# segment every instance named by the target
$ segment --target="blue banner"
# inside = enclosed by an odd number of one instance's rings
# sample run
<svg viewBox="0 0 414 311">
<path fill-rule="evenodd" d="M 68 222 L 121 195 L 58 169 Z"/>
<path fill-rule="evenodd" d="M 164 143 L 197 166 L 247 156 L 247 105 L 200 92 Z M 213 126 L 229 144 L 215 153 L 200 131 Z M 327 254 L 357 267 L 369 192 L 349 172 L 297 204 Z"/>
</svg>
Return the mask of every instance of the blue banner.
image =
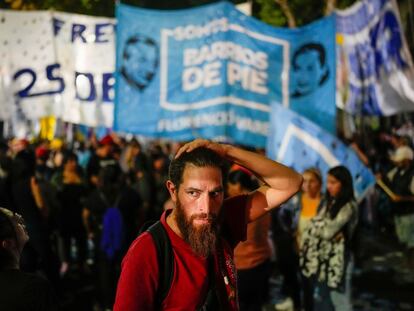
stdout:
<svg viewBox="0 0 414 311">
<path fill-rule="evenodd" d="M 339 139 L 327 132 L 314 123 L 279 105 L 274 105 L 272 113 L 271 131 L 269 138 L 267 151 L 269 157 L 295 169 L 296 171 L 301 172 L 310 167 L 315 167 L 319 168 L 326 182 L 326 175 L 328 170 L 333 167 L 339 165 L 344 165 L 349 169 L 353 177 L 355 194 L 358 199 L 362 198 L 366 191 L 375 184 L 375 178 L 371 171 L 362 163 L 354 151 L 341 142 Z"/>
<path fill-rule="evenodd" d="M 116 85 L 114 126 L 117 131 L 129 132 L 152 137 L 160 137 L 179 140 L 189 140 L 199 136 L 259 147 L 265 147 L 268 134 L 270 104 L 280 104 L 293 109 L 317 121 L 331 132 L 335 127 L 335 86 L 334 17 L 329 17 L 300 29 L 291 30 L 272 27 L 240 13 L 231 3 L 218 3 L 192 9 L 175 11 L 156 11 L 121 5 L 117 7 Z"/>
<path fill-rule="evenodd" d="M 365 0 L 356 3 L 349 9 L 337 11 L 337 60 L 338 65 L 337 86 L 337 106 L 353 114 L 362 115 L 382 115 L 387 116 L 406 111 L 414 111 L 414 68 L 399 20 L 398 6 L 395 0 Z"/>
<path fill-rule="evenodd" d="M 332 134 L 336 134 L 336 115 L 335 92 L 336 69 L 335 54 L 335 18 L 331 16 L 304 27 L 293 30 L 291 30 L 295 36 L 291 38 L 290 43 L 291 47 L 290 60 L 291 64 L 290 73 L 290 100 L 289 104 L 284 106 L 289 108 L 303 116 L 311 120 Z"/>
</svg>

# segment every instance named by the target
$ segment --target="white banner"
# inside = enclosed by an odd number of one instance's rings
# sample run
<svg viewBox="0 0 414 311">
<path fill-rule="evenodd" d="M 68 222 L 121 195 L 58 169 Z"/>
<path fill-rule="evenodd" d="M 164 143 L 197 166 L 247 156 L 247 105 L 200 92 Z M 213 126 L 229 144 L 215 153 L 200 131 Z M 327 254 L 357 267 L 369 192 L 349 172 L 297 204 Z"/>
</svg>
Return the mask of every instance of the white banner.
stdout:
<svg viewBox="0 0 414 311">
<path fill-rule="evenodd" d="M 115 20 L 110 18 L 94 17 L 82 15 L 56 12 L 53 15 L 53 25 L 58 61 L 61 65 L 61 70 L 65 83 L 65 90 L 62 94 L 63 100 L 63 120 L 68 122 L 93 126 L 101 126 L 112 127 L 113 119 L 114 78 L 115 60 Z"/>
<path fill-rule="evenodd" d="M 65 121 L 92 126 L 112 127 L 113 113 L 115 50 L 114 45 L 115 19 L 87 16 L 74 14 L 42 11 L 20 12 L 4 10 L 0 10 L 0 55 L 2 59 L 0 66 L 0 119 L 37 120 L 42 117 L 52 115 L 60 117 Z"/>
<path fill-rule="evenodd" d="M 12 116 L 20 120 L 34 120 L 46 115 L 60 115 L 59 98 L 63 88 L 63 80 L 58 78 L 59 74 L 59 66 L 56 61 L 50 12 L 21 12 L 0 10 L 0 55 L 1 59 L 0 66 L 0 85 L 1 119 L 7 119 Z"/>
</svg>

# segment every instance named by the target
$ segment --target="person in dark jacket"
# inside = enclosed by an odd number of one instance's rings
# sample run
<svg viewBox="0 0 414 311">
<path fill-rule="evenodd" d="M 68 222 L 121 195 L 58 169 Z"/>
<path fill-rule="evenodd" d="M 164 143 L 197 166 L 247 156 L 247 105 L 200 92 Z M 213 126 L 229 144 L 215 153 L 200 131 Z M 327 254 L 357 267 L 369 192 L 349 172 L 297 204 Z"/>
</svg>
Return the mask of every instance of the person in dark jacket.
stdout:
<svg viewBox="0 0 414 311">
<path fill-rule="evenodd" d="M 399 146 L 391 158 L 394 166 L 387 174 L 384 179 L 385 182 L 389 187 L 392 193 L 390 197 L 392 210 L 394 217 L 395 228 L 397 236 L 400 242 L 406 249 L 407 264 L 409 268 L 414 269 L 414 162 L 414 151 L 408 146 Z"/>
<path fill-rule="evenodd" d="M 26 273 L 20 270 L 20 260 L 23 249 L 29 238 L 23 218 L 18 214 L 4 208 L 0 208 L 0 305 L 2 310 L 18 310 L 23 311 L 27 310 L 46 311 L 53 311 L 59 309 L 58 303 L 50 282 L 44 278 L 34 274 Z"/>
</svg>

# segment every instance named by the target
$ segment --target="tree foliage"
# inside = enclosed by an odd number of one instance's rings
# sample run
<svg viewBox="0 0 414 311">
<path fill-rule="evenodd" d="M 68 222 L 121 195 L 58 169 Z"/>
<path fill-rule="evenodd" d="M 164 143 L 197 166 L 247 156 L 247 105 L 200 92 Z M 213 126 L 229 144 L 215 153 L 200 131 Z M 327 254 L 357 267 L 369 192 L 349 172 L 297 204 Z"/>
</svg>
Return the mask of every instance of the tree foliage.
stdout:
<svg viewBox="0 0 414 311">
<path fill-rule="evenodd" d="M 4 8 L 18 10 L 43 10 L 52 9 L 60 11 L 83 14 L 97 16 L 102 16 L 113 17 L 115 10 L 115 0 L 5 0 L 0 2 L 0 8 Z M 151 0 L 123 0 L 119 2 L 131 5 L 145 8 L 158 9 L 162 10 L 167 9 L 180 9 L 198 6 L 205 4 L 216 2 L 218 0 L 159 0 L 155 1 Z M 239 3 L 244 2 L 243 0 L 233 0 L 232 3 Z"/>
<path fill-rule="evenodd" d="M 297 26 L 302 26 L 320 18 L 324 16 L 326 5 L 326 1 L 318 0 L 320 1 L 310 0 L 287 0 L 287 3 L 294 17 Z M 285 14 L 283 12 L 282 8 L 278 3 L 278 1 L 272 0 L 255 0 L 259 6 L 258 13 L 256 17 L 269 24 L 276 26 L 284 27 L 288 26 L 288 21 Z M 337 0 L 335 6 L 338 8 L 344 8 L 353 4 L 357 0 Z"/>
<path fill-rule="evenodd" d="M 280 4 L 286 3 L 293 17 L 296 26 L 302 26 L 320 18 L 325 14 L 329 6 L 341 9 L 348 7 L 358 0 L 252 0 L 254 16 L 267 23 L 276 26 L 284 27 L 288 26 L 288 19 Z M 97 16 L 104 16 L 113 17 L 115 12 L 115 4 L 116 0 L 4 0 L 0 1 L 0 8 L 19 10 L 43 10 L 52 9 L 60 11 L 76 13 Z M 218 1 L 219 0 L 159 0 L 155 1 L 151 0 L 123 0 L 120 2 L 136 6 L 155 9 L 179 9 L 197 6 Z M 413 53 L 414 47 L 414 21 L 414 16 L 412 0 L 398 0 L 403 25 L 410 49 Z M 246 0 L 232 0 L 233 3 L 240 3 Z"/>
</svg>

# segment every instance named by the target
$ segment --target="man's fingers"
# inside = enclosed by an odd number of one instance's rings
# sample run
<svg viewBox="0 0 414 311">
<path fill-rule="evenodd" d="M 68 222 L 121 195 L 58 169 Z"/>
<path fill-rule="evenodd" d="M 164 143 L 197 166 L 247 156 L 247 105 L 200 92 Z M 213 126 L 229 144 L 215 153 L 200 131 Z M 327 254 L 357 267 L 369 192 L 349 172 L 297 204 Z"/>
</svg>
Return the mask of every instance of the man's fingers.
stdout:
<svg viewBox="0 0 414 311">
<path fill-rule="evenodd" d="M 184 146 L 180 148 L 177 152 L 174 158 L 176 159 L 180 157 L 180 155 L 184 152 L 185 148 L 185 146 Z"/>
<path fill-rule="evenodd" d="M 193 141 L 188 143 L 187 143 L 180 148 L 177 153 L 175 157 L 175 159 L 179 158 L 184 152 L 190 152 L 195 149 L 206 144 L 208 141 L 201 139 L 197 139 Z"/>
</svg>

